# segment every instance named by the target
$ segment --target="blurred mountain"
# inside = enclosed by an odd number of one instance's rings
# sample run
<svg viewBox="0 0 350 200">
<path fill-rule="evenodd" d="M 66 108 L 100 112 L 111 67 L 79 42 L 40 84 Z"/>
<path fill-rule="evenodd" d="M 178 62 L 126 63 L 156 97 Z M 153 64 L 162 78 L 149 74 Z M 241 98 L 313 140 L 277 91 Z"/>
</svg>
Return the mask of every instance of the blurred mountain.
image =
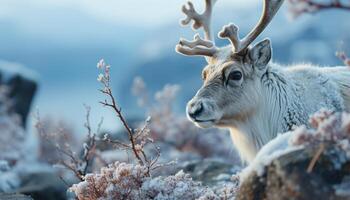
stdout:
<svg viewBox="0 0 350 200">
<path fill-rule="evenodd" d="M 135 55 L 135 49 L 139 48 L 139 44 L 148 36 L 149 32 L 146 28 L 140 29 L 134 25 L 130 25 L 127 23 L 112 23 L 96 19 L 85 13 L 80 13 L 75 10 L 71 12 L 65 8 L 57 7 L 56 10 L 40 10 L 38 14 L 28 13 L 21 13 L 21 15 L 28 16 L 20 19 L 12 18 L 0 18 L 0 26 L 2 30 L 0 33 L 0 59 L 6 61 L 23 65 L 35 71 L 39 74 L 39 94 L 36 99 L 36 105 L 44 115 L 47 114 L 53 115 L 57 118 L 62 118 L 75 124 L 83 124 L 84 112 L 83 104 L 85 103 L 94 107 L 98 113 L 102 113 L 105 109 L 98 105 L 98 101 L 102 99 L 97 90 L 99 85 L 96 80 L 98 72 L 96 66 L 99 59 L 103 58 L 114 66 L 113 74 L 115 81 L 120 77 L 124 77 L 128 72 L 129 66 Z M 112 123 L 108 116 L 113 114 L 107 113 L 106 121 L 107 127 Z M 12 66 L 3 66 L 10 68 Z"/>
</svg>

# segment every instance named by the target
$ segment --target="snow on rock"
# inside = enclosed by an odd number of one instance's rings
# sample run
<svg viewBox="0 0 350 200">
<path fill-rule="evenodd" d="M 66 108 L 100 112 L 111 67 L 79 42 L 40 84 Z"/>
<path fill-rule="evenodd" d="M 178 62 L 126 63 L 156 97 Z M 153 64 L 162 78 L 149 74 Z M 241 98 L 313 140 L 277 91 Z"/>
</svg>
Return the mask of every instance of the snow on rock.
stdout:
<svg viewBox="0 0 350 200">
<path fill-rule="evenodd" d="M 298 146 L 294 147 L 295 146 L 291 147 L 289 145 L 289 141 L 291 137 L 292 137 L 294 133 L 292 132 L 286 132 L 288 133 L 278 135 L 278 136 L 263 147 L 259 152 L 256 157 L 251 164 L 240 173 L 241 182 L 242 181 L 244 181 L 246 177 L 247 177 L 254 171 L 256 172 L 258 176 L 261 176 L 264 172 L 266 166 L 270 164 L 273 160 L 281 156 L 282 155 L 287 154 L 290 152 L 300 149 L 301 147 Z"/>
<path fill-rule="evenodd" d="M 350 166 L 350 113 L 337 113 L 325 110 L 321 110 L 310 118 L 310 130 L 304 126 L 298 127 L 293 131 L 280 135 L 263 147 L 254 160 L 240 175 L 240 187 L 237 193 L 237 199 L 267 199 L 271 200 L 284 199 L 350 199 L 350 185 L 349 183 L 350 171 L 348 166 Z"/>
<path fill-rule="evenodd" d="M 5 192 L 10 192 L 12 191 L 19 186 L 20 183 L 19 178 L 17 174 L 13 172 L 8 162 L 4 160 L 0 160 L 0 193 Z"/>
<path fill-rule="evenodd" d="M 215 197 L 215 194 L 207 188 L 201 186 L 200 182 L 194 182 L 190 176 L 182 171 L 180 171 L 173 176 L 163 177 L 158 177 L 153 179 L 149 179 L 141 188 L 142 193 L 145 197 L 149 196 L 155 199 L 194 199 L 202 196 L 202 195 Z"/>
<path fill-rule="evenodd" d="M 44 164 L 39 163 L 34 160 L 28 159 L 23 157 L 22 160 L 17 160 L 15 165 L 11 165 L 8 161 L 4 160 L 0 160 L 0 193 L 4 192 L 6 193 L 17 192 L 23 188 L 29 188 L 29 183 L 24 183 L 27 181 L 24 181 L 25 177 L 31 176 L 30 180 L 34 178 L 33 174 L 52 174 L 52 176 L 57 176 L 53 174 L 56 172 L 51 166 Z M 41 177 L 40 181 L 43 182 L 43 177 Z M 35 185 L 31 185 L 31 187 L 33 186 Z"/>
<path fill-rule="evenodd" d="M 336 113 L 326 110 L 322 110 L 313 115 L 309 120 L 311 127 L 314 129 L 307 129 L 304 125 L 297 128 L 293 131 L 278 135 L 278 136 L 267 144 L 261 149 L 252 163 L 247 168 L 242 171 L 241 175 L 242 181 L 253 171 L 257 172 L 257 176 L 261 176 L 264 172 L 265 167 L 269 165 L 274 160 L 282 155 L 305 148 L 306 145 L 313 145 L 324 142 L 333 142 L 341 146 L 344 150 L 348 152 L 350 160 L 350 113 Z"/>
<path fill-rule="evenodd" d="M 39 75 L 33 71 L 27 68 L 21 64 L 20 63 L 12 62 L 4 60 L 0 60 L 0 65 L 1 77 L 3 82 L 8 82 L 13 76 L 17 75 L 21 75 L 21 76 L 34 81 L 37 82 Z"/>
</svg>

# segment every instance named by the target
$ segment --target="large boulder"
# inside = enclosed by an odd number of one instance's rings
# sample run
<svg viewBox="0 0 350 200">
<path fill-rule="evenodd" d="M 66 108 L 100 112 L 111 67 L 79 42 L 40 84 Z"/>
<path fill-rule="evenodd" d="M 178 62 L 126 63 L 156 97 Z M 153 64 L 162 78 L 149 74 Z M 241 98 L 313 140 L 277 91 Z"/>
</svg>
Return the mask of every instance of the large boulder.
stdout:
<svg viewBox="0 0 350 200">
<path fill-rule="evenodd" d="M 210 186 L 214 186 L 223 183 L 228 184 L 232 183 L 231 179 L 231 175 L 237 173 L 240 169 L 240 167 L 236 166 L 234 166 L 231 164 L 220 159 L 202 159 L 198 160 L 190 161 L 184 163 L 180 165 L 180 168 L 185 172 L 191 175 L 191 176 L 194 180 L 199 181 L 203 183 L 203 185 Z"/>
<path fill-rule="evenodd" d="M 5 85 L 8 89 L 7 93 L 7 97 L 11 102 L 11 111 L 18 114 L 20 116 L 23 127 L 25 126 L 28 114 L 30 110 L 33 99 L 37 90 L 38 85 L 36 79 L 35 73 L 30 70 L 19 64 L 2 61 L 0 61 L 0 87 Z"/>
<path fill-rule="evenodd" d="M 4 161 L 0 162 L 0 200 L 5 199 L 10 199 L 18 196 L 12 196 L 9 194 L 22 194 L 27 195 L 35 199 L 62 200 L 66 199 L 66 191 L 68 187 L 63 182 L 58 176 L 59 171 L 46 164 L 39 163 L 35 161 L 23 160 L 19 160 L 15 166 L 10 166 Z M 5 194 L 9 196 L 5 198 Z"/>
<path fill-rule="evenodd" d="M 65 200 L 66 198 L 66 193 L 67 187 L 63 182 L 58 176 L 57 174 L 53 172 L 46 171 L 40 172 L 42 171 L 38 172 L 21 175 L 21 185 L 17 192 L 28 195 L 34 198 L 35 199 L 40 199 L 61 200 Z"/>
<path fill-rule="evenodd" d="M 334 113 L 326 111 L 321 111 L 311 118 L 310 122 L 312 129 L 307 129 L 304 127 L 299 127 L 295 131 L 286 133 L 277 137 L 262 148 L 255 159 L 240 175 L 241 181 L 240 187 L 237 196 L 238 200 L 262 199 L 275 200 L 300 200 L 317 199 L 321 200 L 326 199 L 337 200 L 350 199 L 350 114 L 344 113 Z"/>
<path fill-rule="evenodd" d="M 345 159 L 346 157 L 346 152 L 331 147 L 319 157 L 317 162 L 311 171 L 307 170 L 313 158 L 317 153 L 319 148 L 314 147 L 297 150 L 278 157 L 267 166 L 266 166 L 262 175 L 255 173 L 250 174 L 241 185 L 239 190 L 237 199 L 247 200 L 250 199 L 288 200 L 295 199 L 350 199 L 350 161 Z"/>
</svg>

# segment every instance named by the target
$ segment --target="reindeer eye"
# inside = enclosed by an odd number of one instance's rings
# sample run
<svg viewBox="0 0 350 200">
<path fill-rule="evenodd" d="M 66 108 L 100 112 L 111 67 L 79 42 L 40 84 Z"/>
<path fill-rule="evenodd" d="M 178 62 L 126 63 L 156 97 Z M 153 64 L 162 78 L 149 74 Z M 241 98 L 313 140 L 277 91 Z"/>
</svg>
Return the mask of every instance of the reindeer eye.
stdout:
<svg viewBox="0 0 350 200">
<path fill-rule="evenodd" d="M 242 76 L 242 73 L 239 71 L 234 71 L 230 73 L 228 79 L 231 80 L 237 81 L 241 80 Z"/>
</svg>

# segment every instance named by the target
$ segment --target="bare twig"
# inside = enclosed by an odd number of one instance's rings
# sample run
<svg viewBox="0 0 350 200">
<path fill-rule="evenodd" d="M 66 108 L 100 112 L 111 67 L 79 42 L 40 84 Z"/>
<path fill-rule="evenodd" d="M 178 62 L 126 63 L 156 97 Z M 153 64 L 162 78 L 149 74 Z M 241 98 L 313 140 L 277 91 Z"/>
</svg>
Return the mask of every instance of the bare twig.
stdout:
<svg viewBox="0 0 350 200">
<path fill-rule="evenodd" d="M 49 134 L 45 130 L 41 121 L 40 116 L 38 111 L 35 117 L 36 119 L 36 124 L 35 126 L 40 136 L 45 139 L 45 141 L 55 147 L 57 151 L 62 155 L 62 159 L 59 162 L 60 165 L 74 173 L 75 176 L 82 181 L 83 181 L 86 174 L 93 158 L 93 156 L 91 156 L 95 154 L 96 140 L 95 133 L 92 133 L 92 129 L 90 123 L 90 107 L 85 106 L 86 110 L 86 121 L 84 125 L 88 132 L 88 138 L 86 144 L 85 142 L 83 147 L 84 151 L 81 157 L 77 156 L 71 149 L 69 145 L 63 147 L 58 144 L 55 144 L 51 139 Z M 65 156 L 68 159 L 64 159 Z"/>
<path fill-rule="evenodd" d="M 108 143 L 112 143 L 110 144 L 116 145 L 116 148 L 121 149 L 130 149 L 130 146 L 129 145 L 122 142 L 118 140 L 112 140 L 111 137 L 110 139 L 108 134 L 107 134 L 105 134 L 103 139 L 101 140 L 106 142 Z"/>
<path fill-rule="evenodd" d="M 339 9 L 350 10 L 350 6 L 342 3 L 338 0 L 331 0 L 327 3 L 322 3 L 311 0 L 301 0 L 304 2 L 308 4 L 308 5 L 313 7 L 317 9 L 316 10 L 333 9 Z"/>
<path fill-rule="evenodd" d="M 111 89 L 109 85 L 104 82 L 103 83 L 105 87 L 104 90 L 100 90 L 103 94 L 108 95 L 106 96 L 110 99 L 110 103 L 106 100 L 103 102 L 99 102 L 103 105 L 112 108 L 112 110 L 114 110 L 118 118 L 119 118 L 128 134 L 129 139 L 131 146 L 131 148 L 135 156 L 139 163 L 139 164 L 144 165 L 144 163 L 138 152 L 136 148 L 134 136 L 133 129 L 130 128 L 126 120 L 122 114 L 121 108 L 118 107 L 115 99 Z"/>
<path fill-rule="evenodd" d="M 149 116 L 145 121 L 144 126 L 140 129 L 132 129 L 123 115 L 120 107 L 118 106 L 110 85 L 110 66 L 105 64 L 105 63 L 102 59 L 98 64 L 98 68 L 104 71 L 98 77 L 98 81 L 102 83 L 103 89 L 98 90 L 108 98 L 100 102 L 103 106 L 110 107 L 115 113 L 121 122 L 128 135 L 129 144 L 116 140 L 110 139 L 106 134 L 103 140 L 116 145 L 132 152 L 134 156 L 140 165 L 147 167 L 148 171 L 147 173 L 150 177 L 150 172 L 154 169 L 162 166 L 166 166 L 167 164 L 160 165 L 158 162 L 160 156 L 160 152 L 159 148 L 154 145 L 154 141 L 149 135 L 149 124 L 151 119 Z M 145 145 L 150 143 L 153 144 L 156 150 L 156 155 L 154 158 L 150 158 L 146 153 L 144 149 Z"/>
<path fill-rule="evenodd" d="M 313 169 L 316 164 L 316 163 L 322 154 L 325 148 L 324 144 L 322 143 L 321 143 L 316 153 L 313 157 L 308 166 L 307 171 L 309 173 L 311 173 Z"/>
<path fill-rule="evenodd" d="M 113 142 L 124 147 L 129 147 L 140 165 L 144 165 L 148 163 L 148 159 L 143 149 L 142 145 L 140 149 L 138 143 L 137 145 L 137 140 L 136 135 L 138 135 L 134 133 L 134 129 L 131 128 L 127 122 L 127 121 L 123 115 L 121 109 L 117 104 L 110 85 L 110 66 L 105 64 L 105 63 L 102 59 L 98 64 L 98 68 L 103 70 L 103 74 L 98 75 L 98 81 L 102 83 L 103 87 L 103 89 L 99 89 L 101 93 L 107 96 L 108 100 L 106 98 L 105 100 L 100 102 L 103 105 L 109 107 L 114 111 L 121 122 L 127 133 L 130 144 L 131 145 L 125 145 L 121 142 L 115 141 Z"/>
<path fill-rule="evenodd" d="M 349 66 L 350 66 L 350 58 L 345 54 L 346 53 L 342 51 L 340 52 L 336 52 L 336 56 L 341 60 L 343 61 L 344 65 Z"/>
<path fill-rule="evenodd" d="M 350 4 L 345 4 L 345 3 L 338 0 L 329 0 L 326 2 L 321 2 L 313 0 L 289 0 L 290 7 L 290 11 L 292 12 L 294 16 L 298 16 L 304 13 L 313 13 L 324 10 L 335 9 L 347 10 L 350 11 Z"/>
</svg>

